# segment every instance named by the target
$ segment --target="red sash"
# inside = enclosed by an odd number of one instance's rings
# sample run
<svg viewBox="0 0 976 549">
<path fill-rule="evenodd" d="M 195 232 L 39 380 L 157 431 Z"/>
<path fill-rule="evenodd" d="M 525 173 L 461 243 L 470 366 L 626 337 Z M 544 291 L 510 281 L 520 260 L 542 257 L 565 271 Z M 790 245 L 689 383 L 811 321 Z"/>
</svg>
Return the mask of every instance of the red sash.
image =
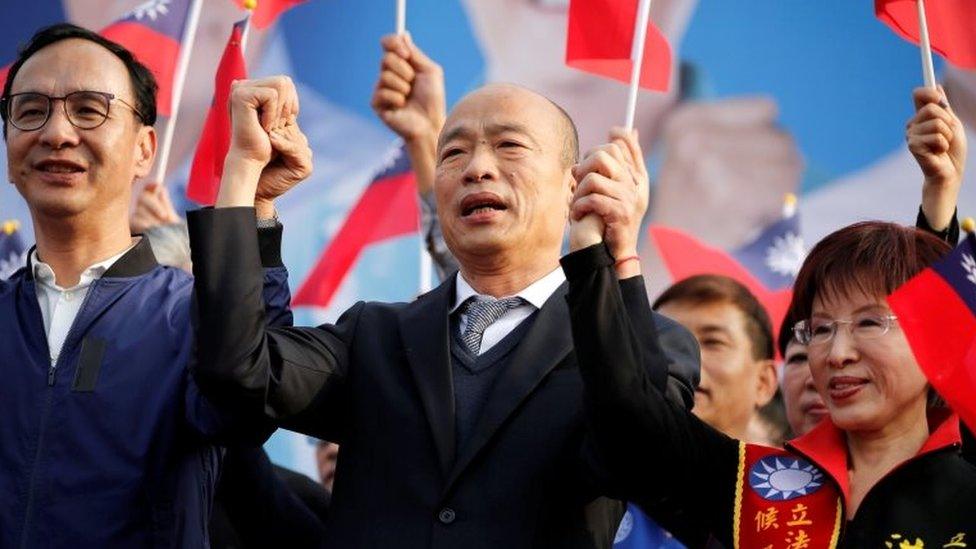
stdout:
<svg viewBox="0 0 976 549">
<path fill-rule="evenodd" d="M 837 546 L 843 510 L 840 495 L 825 473 L 803 457 L 784 450 L 740 443 L 738 473 L 734 514 L 733 537 L 735 549 L 832 549 Z"/>
</svg>

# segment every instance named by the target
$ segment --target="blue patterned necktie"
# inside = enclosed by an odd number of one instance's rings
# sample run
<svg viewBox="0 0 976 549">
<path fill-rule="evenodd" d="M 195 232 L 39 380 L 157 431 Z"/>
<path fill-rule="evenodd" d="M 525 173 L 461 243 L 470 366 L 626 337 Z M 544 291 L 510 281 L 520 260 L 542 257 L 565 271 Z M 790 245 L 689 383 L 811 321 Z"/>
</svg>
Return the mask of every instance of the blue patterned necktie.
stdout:
<svg viewBox="0 0 976 549">
<path fill-rule="evenodd" d="M 464 306 L 464 313 L 466 317 L 466 325 L 461 337 L 469 351 L 476 357 L 479 353 L 484 331 L 506 312 L 522 304 L 524 300 L 520 297 L 510 297 L 502 299 L 495 299 L 490 297 L 478 296 L 469 299 Z"/>
</svg>

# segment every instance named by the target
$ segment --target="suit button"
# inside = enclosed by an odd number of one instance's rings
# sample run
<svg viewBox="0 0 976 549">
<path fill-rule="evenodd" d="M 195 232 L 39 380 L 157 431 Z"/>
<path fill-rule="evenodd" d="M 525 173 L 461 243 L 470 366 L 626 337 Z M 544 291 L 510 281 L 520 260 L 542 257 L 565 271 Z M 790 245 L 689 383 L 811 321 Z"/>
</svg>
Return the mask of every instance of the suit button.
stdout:
<svg viewBox="0 0 976 549">
<path fill-rule="evenodd" d="M 438 515 L 438 519 L 441 523 L 446 525 L 453 523 L 456 519 L 456 514 L 454 510 L 450 508 L 444 508 L 439 511 Z"/>
</svg>

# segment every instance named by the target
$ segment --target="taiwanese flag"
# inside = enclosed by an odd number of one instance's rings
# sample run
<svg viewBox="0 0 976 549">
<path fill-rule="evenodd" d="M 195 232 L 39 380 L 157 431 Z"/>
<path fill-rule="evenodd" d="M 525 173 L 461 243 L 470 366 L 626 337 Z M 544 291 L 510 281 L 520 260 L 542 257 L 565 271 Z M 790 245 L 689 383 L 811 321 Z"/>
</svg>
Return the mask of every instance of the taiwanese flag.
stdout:
<svg viewBox="0 0 976 549">
<path fill-rule="evenodd" d="M 765 308 L 771 320 L 775 341 L 792 297 L 792 285 L 806 254 L 805 248 L 799 232 L 798 217 L 790 205 L 785 216 L 779 221 L 767 227 L 755 240 L 731 253 L 706 245 L 692 236 L 678 230 L 661 226 L 650 226 L 649 233 L 675 283 L 695 275 L 708 274 L 723 275 L 738 281 L 751 291 Z"/>
<path fill-rule="evenodd" d="M 228 105 L 233 81 L 247 78 L 246 66 L 241 47 L 241 39 L 248 20 L 246 19 L 235 23 L 216 72 L 214 97 L 205 122 L 193 159 L 187 189 L 187 197 L 200 204 L 213 205 L 216 199 L 225 158 L 229 149 L 231 129 L 230 113 Z"/>
<path fill-rule="evenodd" d="M 133 53 L 136 58 L 150 69 L 158 82 L 157 103 L 158 115 L 170 116 L 173 102 L 173 84 L 185 29 L 189 17 L 192 0 L 147 0 L 122 16 L 120 19 L 101 30 L 100 34 L 109 39 L 120 44 Z M 0 72 L 0 83 L 5 80 L 8 67 L 4 67 Z"/>
<path fill-rule="evenodd" d="M 295 306 L 326 307 L 365 247 L 385 240 L 417 232 L 419 228 L 419 214 L 415 177 L 411 170 L 409 159 L 403 148 L 399 146 L 392 164 L 373 179 L 350 212 L 342 226 L 319 258 L 306 279 L 298 289 L 292 301 Z"/>
<path fill-rule="evenodd" d="M 573 68 L 629 84 L 633 67 L 632 54 L 636 22 L 638 15 L 639 0 L 571 0 L 569 10 L 566 55 L 566 64 Z M 640 86 L 649 90 L 668 91 L 671 72 L 671 49 L 666 39 L 650 20 L 648 26 L 641 69 Z"/>
<path fill-rule="evenodd" d="M 972 0 L 930 0 L 924 5 L 931 47 L 956 66 L 963 68 L 976 69 L 976 3 Z M 920 41 L 919 21 L 916 0 L 875 0 L 875 8 L 876 16 L 902 38 L 918 45 Z"/>
<path fill-rule="evenodd" d="M 253 21 L 256 27 L 260 29 L 264 29 L 273 24 L 280 15 L 285 11 L 302 3 L 307 0 L 257 0 L 256 5 L 252 13 Z M 246 9 L 247 0 L 234 0 L 239 6 Z"/>
<path fill-rule="evenodd" d="M 0 280 L 7 278 L 24 265 L 26 258 L 26 249 L 21 238 L 19 228 L 19 222 L 11 220 L 0 223 Z"/>
<path fill-rule="evenodd" d="M 971 232 L 952 253 L 907 282 L 888 297 L 888 302 L 907 338 L 920 367 L 932 385 L 968 426 L 972 430 L 976 430 L 976 318 L 976 236 Z"/>
</svg>

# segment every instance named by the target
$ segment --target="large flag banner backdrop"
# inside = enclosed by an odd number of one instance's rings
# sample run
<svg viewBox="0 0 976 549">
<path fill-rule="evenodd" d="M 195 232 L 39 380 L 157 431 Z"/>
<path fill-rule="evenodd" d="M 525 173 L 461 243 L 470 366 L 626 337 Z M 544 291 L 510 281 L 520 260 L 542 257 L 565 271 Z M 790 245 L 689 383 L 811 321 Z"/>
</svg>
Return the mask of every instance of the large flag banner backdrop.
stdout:
<svg viewBox="0 0 976 549">
<path fill-rule="evenodd" d="M 913 115 L 911 89 L 922 84 L 918 50 L 876 17 L 874 2 L 852 0 L 716 2 L 653 0 L 650 19 L 672 51 L 668 92 L 641 91 L 635 122 L 651 167 L 653 224 L 684 232 L 705 246 L 733 255 L 782 219 L 782 193 L 797 193 L 800 236 L 808 246 L 838 227 L 866 217 L 913 224 L 920 199 L 921 174 L 904 145 L 904 124 Z M 279 201 L 279 215 L 285 227 L 282 255 L 290 271 L 293 291 L 305 284 L 377 174 L 383 170 L 396 139 L 369 110 L 381 55 L 378 38 L 395 30 L 395 3 L 391 0 L 313 0 L 264 2 L 289 9 L 263 29 L 254 27 L 245 53 L 249 74 L 257 78 L 285 71 L 298 83 L 302 108 L 299 120 L 316 155 L 314 176 Z M 481 83 L 499 79 L 524 84 L 562 103 L 578 123 L 584 151 L 605 138 L 608 127 L 621 124 L 628 85 L 566 66 L 569 0 L 410 0 L 408 24 L 413 40 L 445 69 L 449 105 Z M 15 0 L 5 3 L 0 25 L 0 67 L 10 62 L 19 48 L 39 26 L 67 20 L 101 30 L 124 19 L 151 28 L 159 54 L 171 55 L 180 40 L 172 29 L 153 26 L 178 13 L 188 0 Z M 214 76 L 232 24 L 245 15 L 235 0 L 206 0 L 194 42 L 166 182 L 174 197 L 184 196 L 193 155 L 213 98 Z M 329 321 L 358 299 L 398 301 L 411 299 L 418 290 L 420 242 L 413 230 L 364 246 L 326 306 L 302 306 L 295 311 L 300 325 Z M 976 77 L 965 60 L 944 49 L 937 5 L 954 3 L 948 0 L 928 0 L 928 20 L 933 46 L 948 57 L 936 56 L 937 75 L 954 105 L 976 104 Z M 314 475 L 312 452 L 305 439 L 280 431 L 267 446 L 275 460 Z M 13 185 L 0 185 L 0 220 L 19 219 L 24 245 L 34 242 L 29 214 Z M 671 282 L 654 242 L 645 234 L 642 251 L 653 293 Z M 959 201 L 960 216 L 976 213 L 976 166 L 968 166 Z M 976 112 L 956 109 L 969 129 L 976 127 Z M 768 289 L 779 286 L 744 268 Z M 0 173 L 6 173 L 5 155 L 1 154 Z"/>
</svg>

